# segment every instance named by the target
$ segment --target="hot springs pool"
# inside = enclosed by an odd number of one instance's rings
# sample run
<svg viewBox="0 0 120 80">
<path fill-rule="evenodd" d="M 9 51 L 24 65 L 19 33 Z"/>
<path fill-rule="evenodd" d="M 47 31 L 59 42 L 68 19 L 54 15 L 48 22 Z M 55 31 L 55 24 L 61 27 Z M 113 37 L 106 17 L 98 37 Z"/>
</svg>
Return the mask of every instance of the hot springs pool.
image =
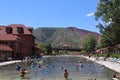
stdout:
<svg viewBox="0 0 120 80">
<path fill-rule="evenodd" d="M 0 80 L 65 80 L 63 76 L 64 72 L 64 69 L 67 69 L 69 74 L 68 79 L 69 80 L 96 80 L 94 79 L 99 80 L 111 80 L 113 75 L 114 74 L 116 73 L 96 63 L 92 62 L 89 63 L 86 59 L 78 57 L 70 56 L 62 56 L 56 57 L 57 56 L 53 57 L 45 57 L 38 60 L 42 60 L 44 62 L 41 65 L 41 66 L 39 69 L 36 65 L 34 69 L 31 69 L 31 62 L 25 63 L 20 63 L 20 66 L 26 68 L 27 72 L 24 78 L 21 78 L 19 75 L 19 71 L 16 71 L 15 68 L 16 64 L 9 65 L 0 67 Z M 79 61 L 81 61 L 83 65 L 82 69 L 81 67 L 78 67 L 75 65 L 79 64 Z M 34 60 L 34 64 L 36 64 L 37 60 Z"/>
</svg>

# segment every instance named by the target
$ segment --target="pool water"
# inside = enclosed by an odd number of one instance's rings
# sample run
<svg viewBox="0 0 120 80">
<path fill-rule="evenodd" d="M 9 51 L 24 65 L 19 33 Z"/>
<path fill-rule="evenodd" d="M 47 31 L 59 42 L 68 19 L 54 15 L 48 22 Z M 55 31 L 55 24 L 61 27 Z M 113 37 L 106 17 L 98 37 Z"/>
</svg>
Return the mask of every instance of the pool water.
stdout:
<svg viewBox="0 0 120 80">
<path fill-rule="evenodd" d="M 114 74 L 116 73 L 96 63 L 92 62 L 88 62 L 86 59 L 78 57 L 72 56 L 57 56 L 59 57 L 54 56 L 52 57 L 44 57 L 38 60 L 42 61 L 41 60 L 44 62 L 41 65 L 41 66 L 39 69 L 36 65 L 35 68 L 33 69 L 31 69 L 31 66 L 30 66 L 32 62 L 24 63 L 20 63 L 21 67 L 25 67 L 27 71 L 27 72 L 24 78 L 21 78 L 19 75 L 19 71 L 16 71 L 15 68 L 16 64 L 14 64 L 7 66 L 9 65 L 1 67 L 0 68 L 0 80 L 112 80 L 113 73 Z M 69 79 L 65 79 L 63 76 L 64 72 L 64 69 L 67 69 L 68 73 L 69 73 L 68 78 Z M 79 67 L 75 66 L 80 63 L 78 62 L 81 61 L 83 65 L 83 67 L 77 66 Z M 34 60 L 34 61 L 35 66 L 37 61 L 37 60 Z"/>
</svg>

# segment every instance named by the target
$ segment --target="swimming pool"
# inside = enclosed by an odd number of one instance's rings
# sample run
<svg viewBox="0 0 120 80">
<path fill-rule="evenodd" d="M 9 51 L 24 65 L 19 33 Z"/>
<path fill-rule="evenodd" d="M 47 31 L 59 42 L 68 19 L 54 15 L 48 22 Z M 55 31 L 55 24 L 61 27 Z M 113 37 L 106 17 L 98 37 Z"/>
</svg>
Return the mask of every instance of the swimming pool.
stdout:
<svg viewBox="0 0 120 80">
<path fill-rule="evenodd" d="M 34 69 L 31 69 L 30 65 L 31 63 L 32 62 L 26 63 L 21 64 L 21 67 L 25 67 L 27 70 L 27 72 L 24 79 L 21 79 L 20 75 L 19 77 L 19 71 L 16 71 L 15 68 L 15 64 L 10 65 L 8 66 L 9 65 L 1 67 L 0 68 L 0 80 L 65 80 L 63 76 L 64 72 L 64 69 L 67 69 L 69 74 L 68 76 L 68 80 L 96 80 L 94 79 L 99 80 L 111 80 L 113 75 L 114 74 L 116 73 L 96 63 L 92 62 L 88 62 L 86 59 L 78 57 L 72 56 L 52 56 L 50 57 L 44 57 L 40 59 L 39 58 L 40 62 L 42 59 L 43 63 L 42 62 L 41 67 L 39 68 L 35 65 L 35 67 Z M 79 61 L 81 61 L 83 65 L 83 67 L 77 66 L 79 63 Z M 37 60 L 34 60 L 34 62 L 36 65 Z"/>
</svg>

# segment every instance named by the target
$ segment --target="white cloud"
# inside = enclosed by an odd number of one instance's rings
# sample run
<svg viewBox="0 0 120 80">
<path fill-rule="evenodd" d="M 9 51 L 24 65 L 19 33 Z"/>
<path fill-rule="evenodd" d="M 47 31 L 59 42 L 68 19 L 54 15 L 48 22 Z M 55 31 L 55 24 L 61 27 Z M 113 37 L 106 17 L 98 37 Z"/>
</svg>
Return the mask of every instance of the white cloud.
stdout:
<svg viewBox="0 0 120 80">
<path fill-rule="evenodd" d="M 90 13 L 85 16 L 89 17 L 94 15 L 94 12 Z"/>
</svg>

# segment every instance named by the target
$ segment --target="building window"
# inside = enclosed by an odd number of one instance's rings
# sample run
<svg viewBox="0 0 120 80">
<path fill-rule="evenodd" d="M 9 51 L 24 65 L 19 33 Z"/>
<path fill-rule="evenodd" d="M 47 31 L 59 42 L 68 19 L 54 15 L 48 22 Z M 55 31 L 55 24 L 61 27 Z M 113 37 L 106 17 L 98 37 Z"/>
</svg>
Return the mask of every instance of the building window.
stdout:
<svg viewBox="0 0 120 80">
<path fill-rule="evenodd" d="M 9 45 L 14 45 L 14 41 L 13 41 L 9 43 L 11 44 Z"/>
<path fill-rule="evenodd" d="M 6 30 L 7 34 L 12 34 L 12 28 L 10 27 L 6 27 Z"/>
<path fill-rule="evenodd" d="M 28 29 L 32 34 L 33 29 Z"/>
<path fill-rule="evenodd" d="M 5 41 L 4 44 L 8 45 L 7 44 L 9 43 Z"/>
<path fill-rule="evenodd" d="M 0 45 L 1 44 L 7 45 L 9 43 L 5 41 L 0 41 Z"/>
<path fill-rule="evenodd" d="M 17 31 L 19 34 L 23 34 L 24 32 L 22 27 L 17 27 Z"/>
<path fill-rule="evenodd" d="M 10 45 L 11 48 L 14 49 L 14 45 Z"/>
<path fill-rule="evenodd" d="M 2 41 L 0 41 L 0 44 L 2 44 Z"/>
</svg>

